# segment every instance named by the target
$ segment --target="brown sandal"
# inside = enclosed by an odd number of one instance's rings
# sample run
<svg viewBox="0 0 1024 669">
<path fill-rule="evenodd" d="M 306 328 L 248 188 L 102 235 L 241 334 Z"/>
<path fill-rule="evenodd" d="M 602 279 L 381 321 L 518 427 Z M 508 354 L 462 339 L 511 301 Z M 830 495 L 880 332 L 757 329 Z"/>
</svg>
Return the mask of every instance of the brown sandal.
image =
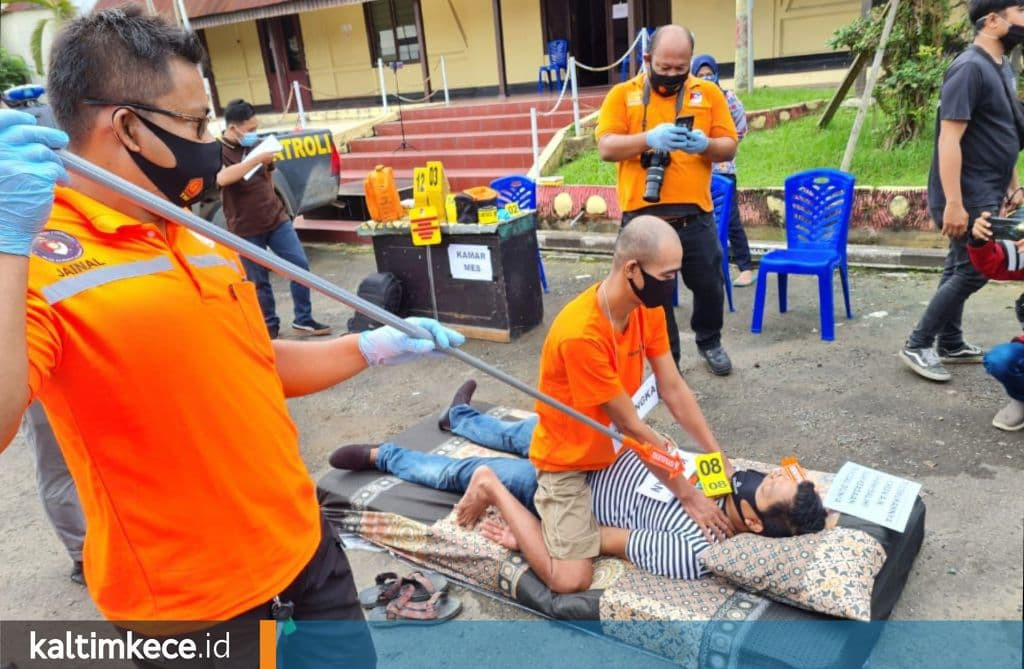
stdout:
<svg viewBox="0 0 1024 669">
<path fill-rule="evenodd" d="M 413 601 L 417 588 L 413 583 L 405 583 L 401 588 L 399 596 L 388 603 L 386 607 L 375 609 L 368 617 L 369 623 L 392 625 L 424 625 L 437 624 L 454 618 L 463 609 L 460 599 L 448 596 L 446 591 L 436 591 L 425 601 Z"/>
</svg>

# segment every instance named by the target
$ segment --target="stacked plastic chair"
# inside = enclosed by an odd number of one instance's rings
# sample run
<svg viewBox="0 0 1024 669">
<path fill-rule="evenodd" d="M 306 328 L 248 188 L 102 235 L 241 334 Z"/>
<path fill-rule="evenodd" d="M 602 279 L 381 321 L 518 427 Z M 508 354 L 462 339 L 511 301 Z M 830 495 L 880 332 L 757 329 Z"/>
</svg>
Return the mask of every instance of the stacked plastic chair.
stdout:
<svg viewBox="0 0 1024 669">
<path fill-rule="evenodd" d="M 562 70 L 567 71 L 568 63 L 568 41 L 563 39 L 550 41 L 547 45 L 546 53 L 548 64 L 540 67 L 538 73 L 538 94 L 543 93 L 545 77 L 549 90 L 559 91 L 562 87 Z M 552 72 L 557 80 L 557 88 L 553 88 Z"/>
</svg>

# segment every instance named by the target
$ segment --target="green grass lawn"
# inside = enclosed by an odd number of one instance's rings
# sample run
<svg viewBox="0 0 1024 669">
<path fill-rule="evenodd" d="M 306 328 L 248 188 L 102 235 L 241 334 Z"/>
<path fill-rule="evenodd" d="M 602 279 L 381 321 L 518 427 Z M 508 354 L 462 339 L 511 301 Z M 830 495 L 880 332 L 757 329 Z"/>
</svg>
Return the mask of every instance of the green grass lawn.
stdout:
<svg viewBox="0 0 1024 669">
<path fill-rule="evenodd" d="M 758 111 L 815 100 L 829 100 L 834 93 L 834 89 L 824 88 L 755 88 L 752 92 L 736 91 L 739 97 L 747 111 Z"/>
<path fill-rule="evenodd" d="M 754 187 L 781 186 L 788 175 L 813 167 L 839 167 L 856 113 L 854 109 L 841 109 L 828 128 L 822 131 L 817 128 L 818 114 L 784 123 L 775 129 L 750 132 L 740 145 L 737 161 L 740 187 Z M 883 150 L 884 130 L 880 113 L 873 110 L 869 114 L 860 137 L 851 170 L 856 175 L 858 185 L 889 186 L 926 186 L 932 151 L 933 135 L 931 129 L 912 143 L 893 150 Z M 615 166 L 601 161 L 594 149 L 560 168 L 556 173 L 564 176 L 566 184 L 602 184 L 611 185 L 615 183 Z"/>
</svg>

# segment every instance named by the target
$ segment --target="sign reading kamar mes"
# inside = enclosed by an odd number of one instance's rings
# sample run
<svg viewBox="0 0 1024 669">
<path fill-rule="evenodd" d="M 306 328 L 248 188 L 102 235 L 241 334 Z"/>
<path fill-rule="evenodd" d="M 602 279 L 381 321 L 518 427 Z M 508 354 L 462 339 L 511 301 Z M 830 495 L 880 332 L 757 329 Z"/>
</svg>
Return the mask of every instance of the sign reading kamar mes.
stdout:
<svg viewBox="0 0 1024 669">
<path fill-rule="evenodd" d="M 490 249 L 485 245 L 450 244 L 448 248 L 449 264 L 452 278 L 474 281 L 493 281 L 493 272 Z"/>
</svg>

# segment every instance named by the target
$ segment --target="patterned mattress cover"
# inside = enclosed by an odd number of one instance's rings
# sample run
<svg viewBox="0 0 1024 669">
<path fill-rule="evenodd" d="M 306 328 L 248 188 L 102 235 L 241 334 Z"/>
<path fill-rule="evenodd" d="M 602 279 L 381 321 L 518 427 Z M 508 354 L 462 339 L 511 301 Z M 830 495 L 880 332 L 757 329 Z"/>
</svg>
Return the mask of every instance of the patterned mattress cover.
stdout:
<svg viewBox="0 0 1024 669">
<path fill-rule="evenodd" d="M 599 621 L 602 633 L 689 666 L 745 666 L 812 667 L 861 666 L 873 647 L 878 627 L 856 623 L 814 625 L 832 619 L 745 591 L 716 576 L 690 581 L 669 579 L 643 571 L 618 558 L 597 559 L 593 584 L 588 592 L 568 595 L 554 594 L 532 573 L 521 556 L 455 524 L 453 506 L 459 496 L 403 482 L 384 473 L 330 471 L 318 481 L 318 494 L 325 514 L 339 530 L 354 532 L 417 564 L 440 572 L 483 591 L 515 601 L 547 617 L 569 621 Z M 924 534 L 924 508 L 919 499 L 904 534 L 841 515 L 840 526 L 862 529 L 878 541 L 888 557 L 875 581 L 872 599 L 872 620 L 886 619 L 899 596 Z M 405 448 L 459 457 L 508 457 L 437 429 L 435 418 L 428 418 L 391 440 Z M 747 625 L 743 622 L 806 623 L 789 629 L 815 630 L 803 644 L 794 643 L 794 634 L 781 635 L 769 625 Z M 492 415 L 513 420 L 530 414 L 517 409 L 479 406 Z M 809 471 L 820 484 L 828 485 L 832 475 Z M 737 466 L 746 467 L 760 464 L 736 459 Z"/>
</svg>

